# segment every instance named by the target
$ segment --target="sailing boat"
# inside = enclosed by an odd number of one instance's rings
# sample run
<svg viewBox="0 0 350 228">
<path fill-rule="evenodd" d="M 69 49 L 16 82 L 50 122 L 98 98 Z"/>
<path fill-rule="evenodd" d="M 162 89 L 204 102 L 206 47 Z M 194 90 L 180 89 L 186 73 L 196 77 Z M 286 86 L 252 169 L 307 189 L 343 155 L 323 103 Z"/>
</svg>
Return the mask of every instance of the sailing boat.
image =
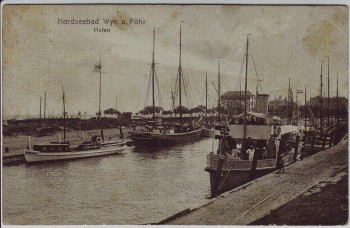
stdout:
<svg viewBox="0 0 350 228">
<path fill-rule="evenodd" d="M 31 145 L 30 137 L 28 137 L 28 149 L 24 149 L 24 154 L 25 160 L 29 163 L 33 163 L 62 160 L 75 159 L 108 155 L 122 152 L 123 150 L 127 148 L 125 141 L 104 141 L 103 135 L 99 136 L 92 136 L 91 141 L 84 141 L 76 147 L 70 147 L 69 141 L 66 141 L 66 123 L 65 98 L 65 94 L 62 86 L 63 96 L 63 122 L 64 130 L 63 141 L 62 143 L 59 136 L 59 142 L 54 142 L 43 144 L 39 144 Z"/>
<path fill-rule="evenodd" d="M 182 78 L 181 55 L 181 22 L 180 24 L 180 46 L 179 65 L 178 69 L 179 81 L 179 91 L 180 123 L 173 126 L 162 124 L 159 125 L 154 121 L 151 122 L 143 128 L 139 129 L 134 128 L 133 131 L 129 131 L 129 138 L 134 141 L 135 145 L 169 145 L 178 144 L 200 140 L 199 139 L 201 132 L 199 122 L 191 124 L 182 124 L 182 109 L 181 90 Z M 155 36 L 155 28 L 153 34 L 153 44 L 152 67 L 152 81 L 154 82 L 154 78 L 155 64 L 154 56 Z M 154 100 L 154 83 L 153 84 L 152 88 L 153 92 L 153 102 Z M 153 120 L 155 120 L 154 117 L 154 109 L 153 110 Z M 154 106 L 154 101 L 153 103 L 153 108 Z"/>
<path fill-rule="evenodd" d="M 243 124 L 230 124 L 224 127 L 216 127 L 216 130 L 220 130 L 221 135 L 214 138 L 219 138 L 219 148 L 216 155 L 212 150 L 207 156 L 207 164 L 205 171 L 209 172 L 210 177 L 211 195 L 213 197 L 237 187 L 248 182 L 254 178 L 260 177 L 272 171 L 276 170 L 282 159 L 285 165 L 290 163 L 296 161 L 299 148 L 298 137 L 297 138 L 298 127 L 293 125 L 277 126 L 267 124 L 267 114 L 259 113 L 247 113 L 247 82 L 249 37 L 247 37 L 246 58 L 245 92 L 244 96 L 245 103 L 243 117 Z M 247 124 L 248 115 L 251 120 L 258 120 L 252 124 Z M 260 101 L 258 105 L 263 105 Z"/>
</svg>

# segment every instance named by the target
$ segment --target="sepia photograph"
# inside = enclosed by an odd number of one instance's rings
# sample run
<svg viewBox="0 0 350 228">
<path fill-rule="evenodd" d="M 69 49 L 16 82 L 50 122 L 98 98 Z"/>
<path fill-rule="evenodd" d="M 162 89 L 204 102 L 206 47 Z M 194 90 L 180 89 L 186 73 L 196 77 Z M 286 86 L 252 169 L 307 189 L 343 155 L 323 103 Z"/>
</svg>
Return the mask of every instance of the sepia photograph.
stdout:
<svg viewBox="0 0 350 228">
<path fill-rule="evenodd" d="M 84 3 L 16 2 L 6 1 L 1 3 L 1 106 L 2 111 L 1 220 L 3 226 L 32 225 L 256 225 L 347 225 L 349 216 L 348 181 L 349 34 L 349 7 L 343 2 L 296 5 L 289 4 L 215 3 L 102 3 L 94 2 Z"/>
</svg>

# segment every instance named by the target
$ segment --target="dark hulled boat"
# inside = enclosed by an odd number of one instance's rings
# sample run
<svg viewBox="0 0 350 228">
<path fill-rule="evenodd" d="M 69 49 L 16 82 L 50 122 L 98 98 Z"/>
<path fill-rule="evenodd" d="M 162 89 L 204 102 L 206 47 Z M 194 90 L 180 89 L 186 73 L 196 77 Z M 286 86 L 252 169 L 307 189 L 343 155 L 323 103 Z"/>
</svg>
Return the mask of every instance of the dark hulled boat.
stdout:
<svg viewBox="0 0 350 228">
<path fill-rule="evenodd" d="M 195 123 L 182 123 L 181 89 L 182 79 L 181 54 L 181 22 L 180 25 L 180 53 L 178 73 L 179 81 L 179 91 L 180 123 L 173 126 L 168 126 L 161 123 L 155 122 L 155 114 L 154 109 L 155 105 L 154 98 L 154 92 L 155 62 L 154 57 L 155 35 L 155 29 L 153 32 L 153 45 L 152 66 L 151 70 L 152 74 L 152 83 L 153 105 L 153 121 L 146 127 L 139 127 L 138 129 L 134 128 L 134 130 L 128 133 L 130 139 L 132 139 L 136 145 L 141 145 L 145 144 L 150 145 L 169 145 L 178 144 L 196 141 L 200 139 L 201 129 L 200 120 Z"/>
</svg>

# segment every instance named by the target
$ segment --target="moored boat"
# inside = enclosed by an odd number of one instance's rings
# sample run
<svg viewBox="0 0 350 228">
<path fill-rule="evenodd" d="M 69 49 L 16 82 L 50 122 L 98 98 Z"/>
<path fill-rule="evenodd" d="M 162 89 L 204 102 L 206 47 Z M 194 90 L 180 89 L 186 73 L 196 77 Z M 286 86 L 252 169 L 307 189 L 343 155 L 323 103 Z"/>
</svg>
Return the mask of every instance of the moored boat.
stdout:
<svg viewBox="0 0 350 228">
<path fill-rule="evenodd" d="M 24 149 L 24 154 L 25 160 L 29 163 L 55 161 L 93 157 L 120 153 L 127 148 L 125 141 L 112 141 L 102 142 L 100 137 L 95 136 L 92 140 L 88 142 L 84 142 L 76 147 L 70 147 L 69 142 L 54 142 L 46 144 L 37 144 L 32 146 L 29 142 L 28 149 Z"/>
<path fill-rule="evenodd" d="M 161 121 L 155 121 L 155 103 L 154 92 L 155 70 L 155 56 L 154 52 L 155 42 L 155 28 L 153 34 L 153 48 L 151 73 L 152 77 L 152 92 L 153 110 L 152 112 L 153 116 L 152 121 L 144 126 L 137 126 L 139 129 L 135 126 L 133 130 L 128 133 L 129 138 L 134 141 L 135 145 L 141 145 L 145 144 L 150 145 L 169 145 L 185 143 L 191 142 L 199 140 L 201 133 L 201 118 L 197 121 L 193 123 L 182 123 L 182 112 L 183 107 L 181 101 L 181 88 L 183 81 L 182 77 L 181 56 L 181 22 L 180 25 L 180 53 L 178 73 L 179 99 L 179 123 L 171 126 L 165 123 L 163 125 L 161 117 L 159 120 Z"/>
<path fill-rule="evenodd" d="M 220 136 L 215 136 L 219 141 L 219 147 L 216 154 L 212 151 L 207 157 L 207 164 L 205 171 L 209 172 L 210 177 L 211 195 L 213 197 L 230 190 L 273 171 L 279 168 L 281 169 L 286 165 L 297 160 L 299 148 L 299 131 L 298 126 L 291 125 L 277 126 L 268 121 L 268 110 L 267 106 L 268 102 L 268 95 L 261 94 L 262 99 L 257 107 L 257 113 L 247 112 L 247 87 L 249 35 L 247 36 L 246 57 L 246 62 L 244 104 L 244 112 L 236 116 L 238 120 L 231 121 L 229 125 L 221 127 L 216 127 L 220 132 Z M 257 91 L 257 103 L 258 101 L 258 89 Z"/>
<path fill-rule="evenodd" d="M 214 136 L 214 128 L 209 126 L 203 125 L 201 129 L 201 132 L 200 137 L 207 138 L 213 138 Z"/>
<path fill-rule="evenodd" d="M 113 154 L 118 153 L 122 151 L 127 148 L 126 141 L 104 141 L 103 133 L 101 129 L 101 136 L 92 135 L 91 141 L 85 141 L 76 147 L 70 147 L 69 141 L 66 141 L 66 129 L 65 118 L 66 114 L 65 109 L 65 96 L 64 91 L 62 86 L 63 96 L 63 111 L 64 135 L 62 143 L 59 136 L 58 142 L 54 142 L 43 144 L 39 144 L 31 145 L 30 136 L 28 139 L 28 147 L 24 150 L 24 154 L 25 160 L 29 163 L 56 161 L 83 158 L 100 156 Z"/>
<path fill-rule="evenodd" d="M 247 148 L 252 146 L 255 150 L 253 159 L 249 159 L 244 149 L 239 149 L 243 138 L 243 125 L 239 124 L 228 125 L 229 132 L 223 134 L 221 137 L 220 147 L 217 154 L 211 153 L 207 155 L 207 164 L 205 171 L 209 172 L 210 177 L 211 195 L 212 197 L 235 188 L 248 182 L 255 178 L 258 178 L 278 169 L 278 164 L 282 158 L 285 166 L 296 160 L 299 149 L 298 137 L 297 135 L 299 130 L 297 126 L 289 125 L 284 126 L 262 125 L 247 125 L 247 135 L 248 139 L 242 148 Z M 276 129 L 281 132 L 278 134 L 275 133 Z"/>
</svg>

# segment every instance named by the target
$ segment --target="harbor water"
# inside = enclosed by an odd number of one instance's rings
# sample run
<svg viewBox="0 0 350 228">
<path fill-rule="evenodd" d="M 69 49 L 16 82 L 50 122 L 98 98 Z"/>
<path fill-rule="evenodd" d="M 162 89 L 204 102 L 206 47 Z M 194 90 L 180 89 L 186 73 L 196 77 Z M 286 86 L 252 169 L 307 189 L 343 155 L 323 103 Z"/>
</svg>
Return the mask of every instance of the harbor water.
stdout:
<svg viewBox="0 0 350 228">
<path fill-rule="evenodd" d="M 3 223 L 8 224 L 31 224 L 35 225 L 56 224 L 142 224 L 155 223 L 186 209 L 197 207 L 209 201 L 210 193 L 209 175 L 204 170 L 206 163 L 206 157 L 212 148 L 212 139 L 202 139 L 198 142 L 168 147 L 156 148 L 130 147 L 121 154 L 78 160 L 30 165 L 24 164 L 16 166 L 3 166 L 3 193 L 2 197 L 3 215 Z"/>
</svg>

